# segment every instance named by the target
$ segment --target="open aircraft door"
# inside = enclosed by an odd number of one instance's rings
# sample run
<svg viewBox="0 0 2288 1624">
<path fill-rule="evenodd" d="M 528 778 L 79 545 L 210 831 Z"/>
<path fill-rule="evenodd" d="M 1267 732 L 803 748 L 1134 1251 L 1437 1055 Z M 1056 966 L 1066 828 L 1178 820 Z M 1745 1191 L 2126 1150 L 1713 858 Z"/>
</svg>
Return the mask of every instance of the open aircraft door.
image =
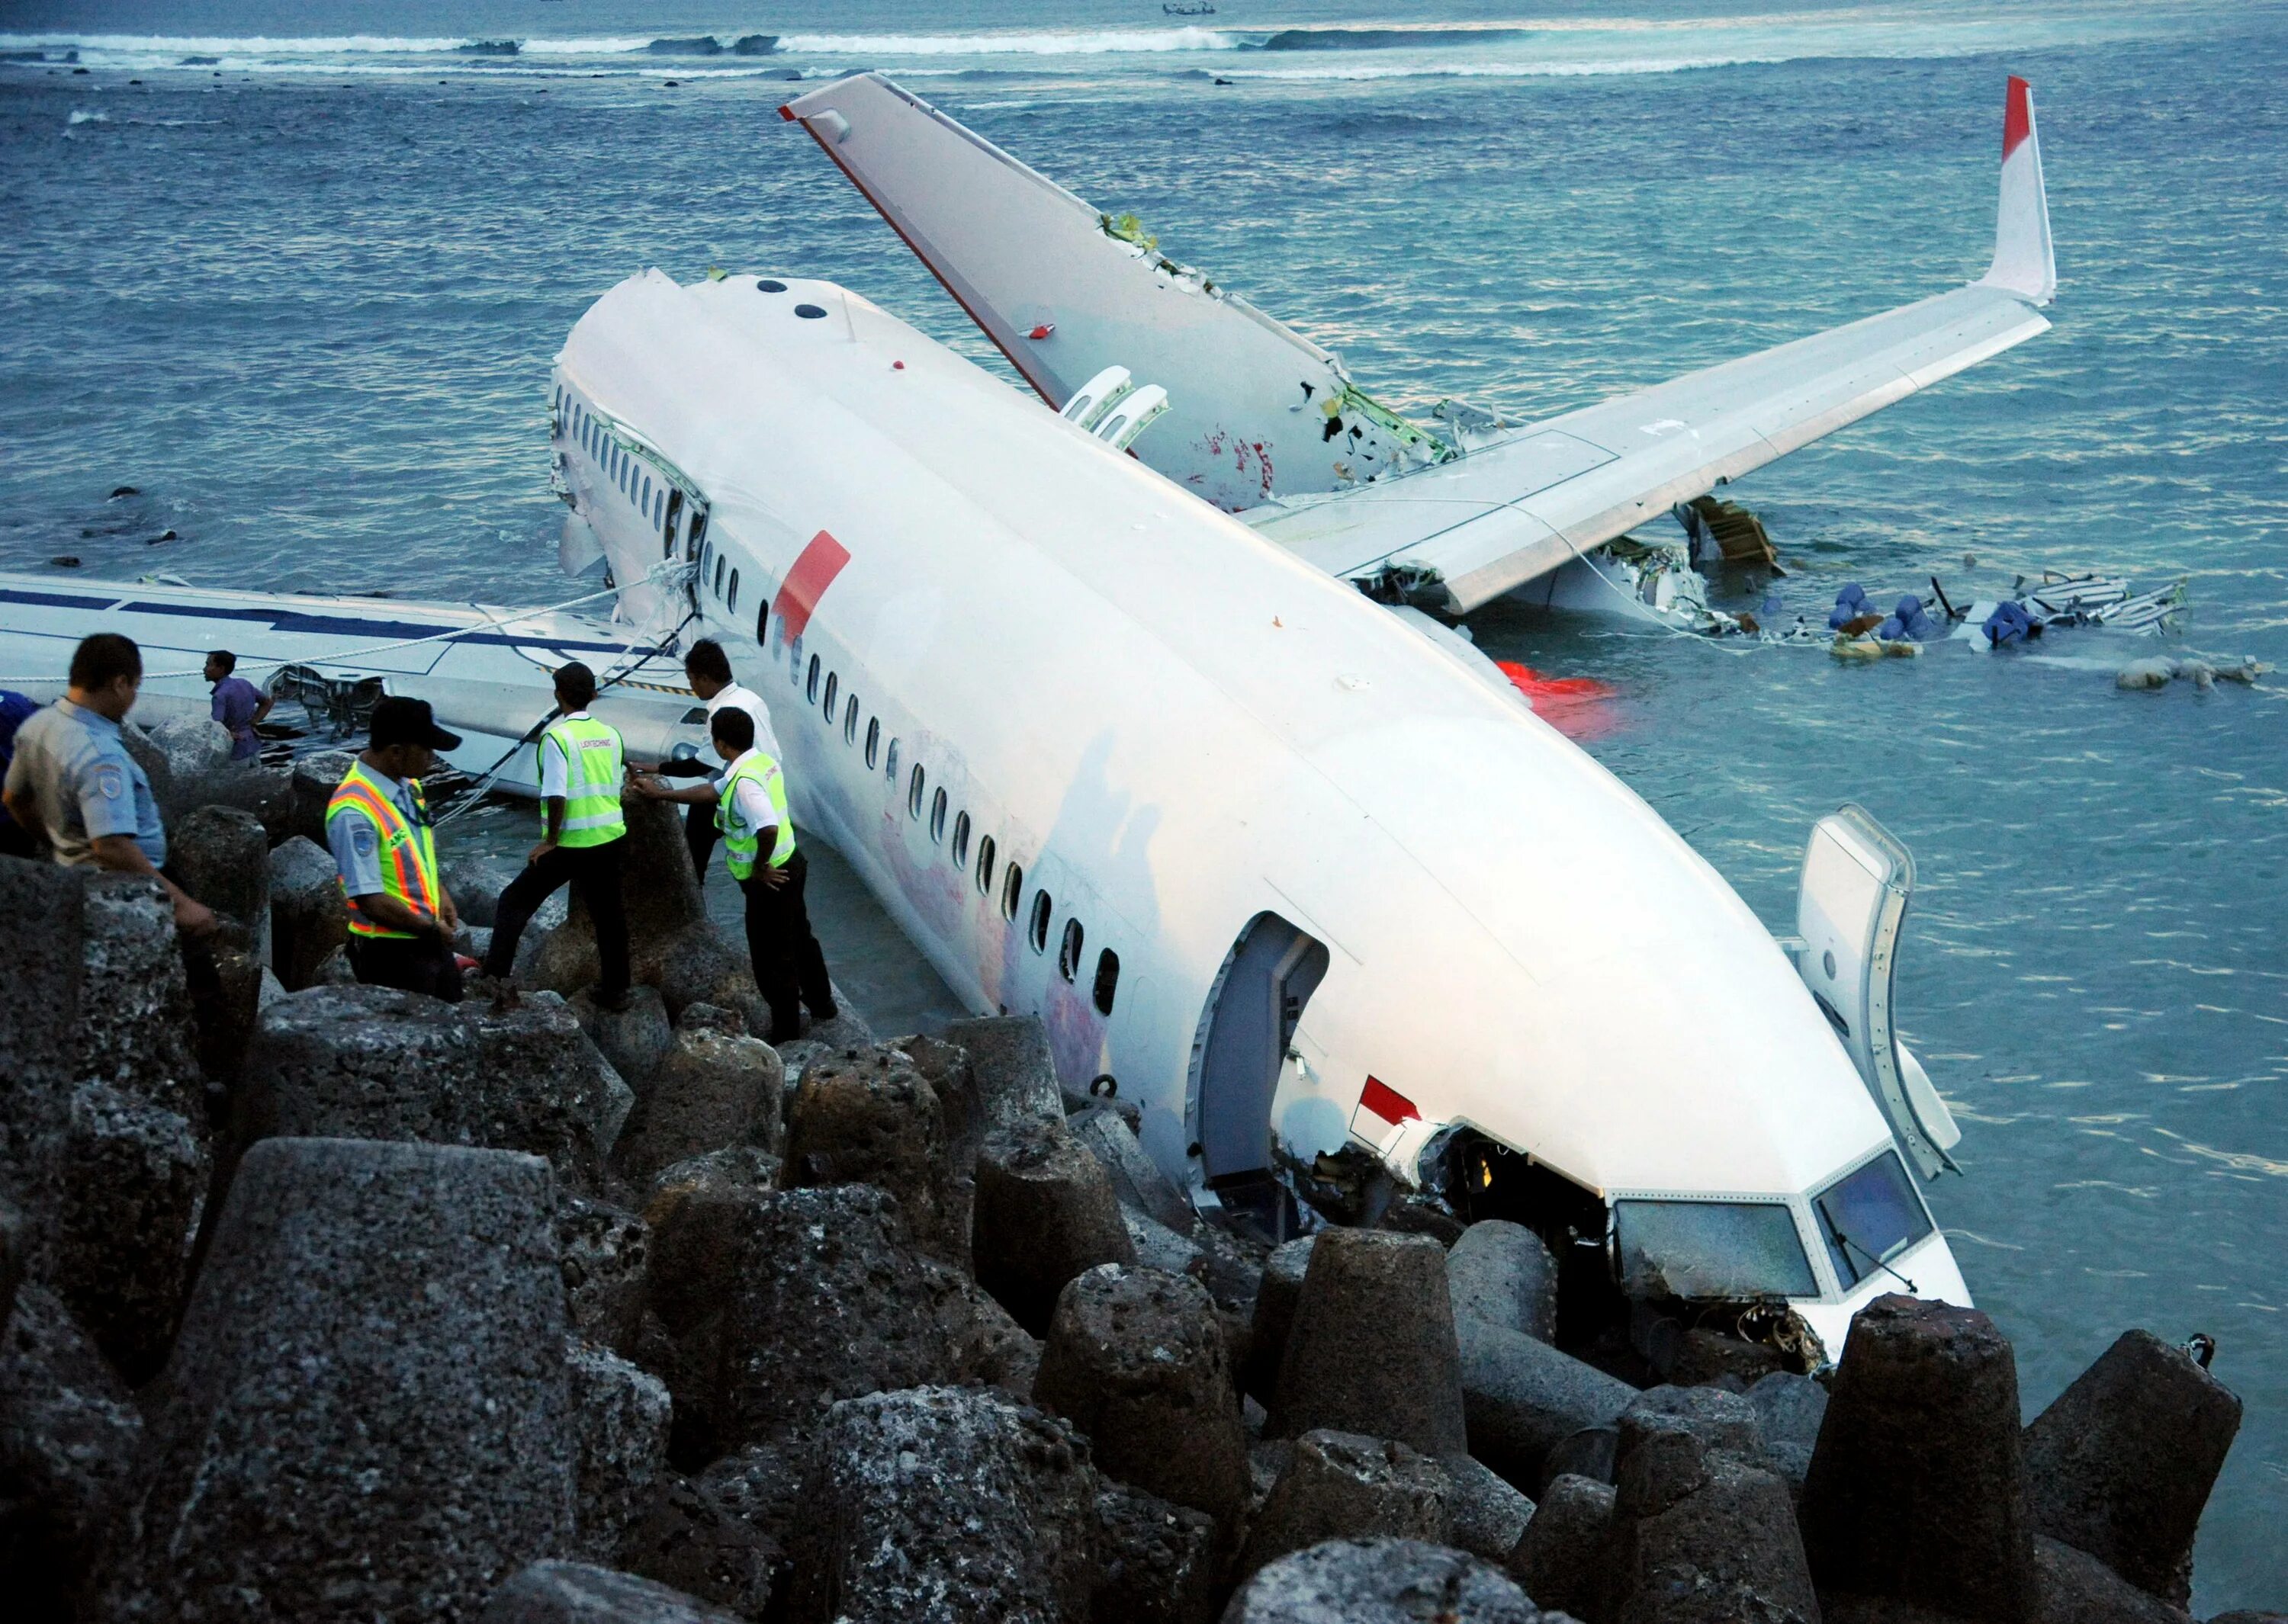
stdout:
<svg viewBox="0 0 2288 1624">
<path fill-rule="evenodd" d="M 1925 1178 L 1934 1178 L 1943 1167 L 1959 1171 L 1947 1153 L 1960 1141 L 1960 1130 L 1918 1061 L 1896 1042 L 1892 1018 L 1895 948 L 1916 877 L 1909 850 L 1863 809 L 1848 804 L 1814 826 L 1799 885 L 1796 958 L 1799 972 L 1839 1034 L 1904 1153 Z"/>
</svg>

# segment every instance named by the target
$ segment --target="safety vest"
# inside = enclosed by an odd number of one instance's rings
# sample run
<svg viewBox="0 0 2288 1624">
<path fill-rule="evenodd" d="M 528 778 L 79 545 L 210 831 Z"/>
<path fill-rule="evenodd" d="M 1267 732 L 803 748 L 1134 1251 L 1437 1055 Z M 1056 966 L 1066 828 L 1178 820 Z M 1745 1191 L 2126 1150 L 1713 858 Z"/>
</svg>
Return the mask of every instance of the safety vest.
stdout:
<svg viewBox="0 0 2288 1624">
<path fill-rule="evenodd" d="M 717 827 L 722 833 L 727 852 L 727 867 L 735 880 L 743 880 L 753 875 L 759 852 L 760 828 L 747 828 L 735 808 L 735 793 L 739 782 L 751 780 L 762 786 L 767 795 L 777 833 L 768 866 L 783 867 L 795 852 L 795 835 L 789 817 L 783 774 L 775 759 L 756 749 L 741 759 L 722 780 L 716 817 Z"/>
<path fill-rule="evenodd" d="M 563 753 L 568 767 L 564 816 L 557 844 L 567 848 L 595 847 L 620 838 L 626 833 L 621 798 L 623 749 L 621 737 L 609 725 L 585 717 L 566 717 L 552 723 L 543 733 L 540 748 L 544 751 L 552 746 Z"/>
<path fill-rule="evenodd" d="M 416 816 L 409 823 L 385 789 L 368 772 L 362 763 L 354 763 L 330 800 L 326 818 L 329 832 L 338 817 L 361 817 L 372 823 L 378 841 L 383 888 L 390 897 L 429 916 L 436 916 L 441 889 L 433 842 L 422 788 L 417 780 L 409 782 Z M 348 929 L 354 937 L 411 939 L 413 932 L 385 927 L 366 917 L 348 893 L 346 875 L 340 877 L 349 910 Z"/>
</svg>

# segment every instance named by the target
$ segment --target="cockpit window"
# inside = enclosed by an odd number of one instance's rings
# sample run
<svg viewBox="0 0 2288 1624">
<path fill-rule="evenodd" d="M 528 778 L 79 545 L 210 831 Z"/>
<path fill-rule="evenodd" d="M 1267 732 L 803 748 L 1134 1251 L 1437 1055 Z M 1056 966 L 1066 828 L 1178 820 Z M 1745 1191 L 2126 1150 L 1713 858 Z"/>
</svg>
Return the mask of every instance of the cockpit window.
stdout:
<svg viewBox="0 0 2288 1624">
<path fill-rule="evenodd" d="M 1895 1150 L 1887 1152 L 1836 1182 L 1814 1198 L 1814 1211 L 1839 1278 L 1847 1288 L 1871 1275 L 1932 1232 L 1931 1221 Z"/>
<path fill-rule="evenodd" d="M 1734 1300 L 1817 1295 L 1818 1288 L 1790 1208 L 1777 1203 L 1623 1200 L 1614 1203 L 1623 1289 L 1631 1296 Z"/>
</svg>

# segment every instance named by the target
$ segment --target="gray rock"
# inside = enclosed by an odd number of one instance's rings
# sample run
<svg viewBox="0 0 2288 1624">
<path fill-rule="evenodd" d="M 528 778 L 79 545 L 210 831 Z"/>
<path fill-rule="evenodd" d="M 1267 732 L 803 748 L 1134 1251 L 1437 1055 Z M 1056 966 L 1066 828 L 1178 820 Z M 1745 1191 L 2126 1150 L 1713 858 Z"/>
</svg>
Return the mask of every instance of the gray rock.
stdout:
<svg viewBox="0 0 2288 1624">
<path fill-rule="evenodd" d="M 171 823 L 167 832 L 169 865 L 183 889 L 217 912 L 239 923 L 256 936 L 258 950 L 270 926 L 270 846 L 259 820 L 250 812 L 222 806 L 203 806 Z"/>
<path fill-rule="evenodd" d="M 1755 1411 L 1767 1446 L 1791 1442 L 1809 1447 L 1816 1442 L 1829 1404 L 1828 1390 L 1812 1378 L 1790 1373 L 1774 1373 L 1756 1382 L 1745 1395 Z"/>
<path fill-rule="evenodd" d="M 698 1478 L 699 1486 L 726 1512 L 756 1531 L 768 1547 L 782 1553 L 791 1548 L 797 1529 L 810 1513 L 801 1496 L 810 1464 L 810 1450 L 800 1445 L 757 1445 L 736 1450 L 707 1467 Z"/>
<path fill-rule="evenodd" d="M 2038 1602 L 2034 1617 L 2038 1624 L 2190 1624 L 2189 1614 L 2128 1581 L 2094 1556 L 2038 1533 L 2033 1540 Z"/>
<path fill-rule="evenodd" d="M 729 930 L 703 920 L 683 929 L 663 947 L 656 981 L 671 1016 L 679 1018 L 690 1004 L 703 1003 L 737 1010 L 746 1021 L 751 1034 L 761 1038 L 771 1031 L 772 1017 L 754 982 L 749 952 L 744 939 Z"/>
<path fill-rule="evenodd" d="M 858 1397 L 833 1406 L 820 1435 L 806 1498 L 813 1509 L 795 1558 L 796 1586 L 790 1617 L 798 1624 L 902 1624 L 915 1619 L 1082 1620 L 1099 1581 L 1095 1499 L 1099 1484 L 1084 1446 L 1065 1423 L 977 1390 L 928 1387 Z"/>
<path fill-rule="evenodd" d="M 1740 1414 L 1677 1401 L 1665 1407 L 1641 1403 L 1622 1418 L 1607 1594 L 1610 1616 L 1631 1624 L 1721 1624 L 1744 1617 L 1778 1624 L 1819 1624 L 1820 1612 L 1787 1486 L 1760 1462 L 1720 1446 L 1743 1441 L 1761 1452 L 1752 1414 L 1744 1399 L 1706 1389 L 1667 1389 L 1666 1393 L 1729 1399 Z"/>
<path fill-rule="evenodd" d="M 770 1192 L 750 1199 L 744 1208 L 722 1331 L 721 1387 L 715 1408 L 724 1446 L 774 1441 L 810 1432 L 835 1401 L 871 1392 L 960 1381 L 1021 1382 L 1019 1393 L 1029 1391 L 1037 1354 L 1029 1339 L 961 1275 L 914 1250 L 894 1198 L 869 1185 Z"/>
<path fill-rule="evenodd" d="M 220 806 L 248 814 L 263 826 L 266 844 L 284 839 L 293 831 L 294 798 L 291 771 L 287 765 L 269 766 L 255 762 L 239 762 L 170 777 L 165 794 L 154 793 L 170 833 L 171 856 L 176 823 L 200 807 Z"/>
<path fill-rule="evenodd" d="M 1470 1225 L 1449 1250 L 1446 1267 L 1457 1319 L 1475 1319 L 1552 1343 L 1554 1340 L 1557 1285 L 1556 1264 L 1540 1237 L 1526 1226 L 1501 1220 L 1484 1220 Z"/>
<path fill-rule="evenodd" d="M 128 1097 L 176 1113 L 204 1136 L 203 1080 L 194 1053 L 191 1010 L 170 899 L 155 881 L 128 874 L 91 873 L 85 882 L 82 918 L 83 965 L 78 1003 L 71 1017 L 77 1042 L 73 1080 L 107 1081 Z"/>
<path fill-rule="evenodd" d="M 961 1019 L 948 1025 L 943 1034 L 946 1042 L 962 1048 L 968 1058 L 982 1124 L 987 1131 L 1013 1128 L 1033 1118 L 1063 1121 L 1064 1110 L 1045 1028 L 1037 1015 Z"/>
<path fill-rule="evenodd" d="M 836 1050 L 871 1048 L 876 1042 L 870 1024 L 862 1017 L 840 986 L 830 981 L 830 986 L 838 1009 L 836 1017 L 819 1022 L 805 1017 L 804 1037 Z"/>
<path fill-rule="evenodd" d="M 970 1258 L 969 1192 L 973 1187 L 973 1165 L 957 1167 L 949 1152 L 939 1095 L 902 1051 L 889 1047 L 838 1050 L 812 1062 L 795 1092 L 787 1127 L 786 1163 L 788 1181 L 798 1185 L 870 1184 L 894 1194 L 918 1245 L 945 1262 L 966 1268 Z"/>
<path fill-rule="evenodd" d="M 656 987 L 640 985 L 630 988 L 624 1010 L 615 1010 L 600 1008 L 587 991 L 574 996 L 568 1002 L 583 1029 L 640 1100 L 647 1089 L 652 1075 L 673 1049 L 676 1034 Z"/>
<path fill-rule="evenodd" d="M 637 1348 L 646 1303 L 651 1230 L 641 1217 L 604 1202 L 568 1197 L 560 1201 L 556 1227 L 566 1297 L 568 1323 L 574 1334 L 584 1341 L 626 1355 Z"/>
<path fill-rule="evenodd" d="M 1323 1427 L 1393 1438 L 1433 1455 L 1470 1453 L 1465 1425 L 1464 1389 L 1442 1248 L 1428 1237 L 1333 1228 L 1317 1238 L 1288 1335 L 1269 1425 L 1285 1437 Z"/>
<path fill-rule="evenodd" d="M 257 955 L 227 939 L 242 934 L 226 922 L 208 947 L 216 973 L 217 989 L 200 1002 L 195 1026 L 196 1052 L 201 1067 L 208 1079 L 227 1084 L 237 1080 L 262 1007 L 263 983 L 268 973 Z"/>
<path fill-rule="evenodd" d="M 12 1107 L 0 1114 L 0 1165 L 20 1175 L 29 1165 L 32 1144 L 60 1105 L 62 1092 L 77 1077 L 77 1040 L 73 1019 L 80 1005 L 83 971 L 85 872 L 49 863 L 0 855 L 0 930 L 9 947 L 0 956 L 0 1075 L 11 1081 Z"/>
<path fill-rule="evenodd" d="M 1545 1487 L 1560 1476 L 1575 1475 L 1609 1485 L 1613 1483 L 1619 1437 L 1617 1426 L 1585 1428 L 1559 1441 L 1545 1454 L 1538 1479 Z"/>
<path fill-rule="evenodd" d="M 464 922 L 455 932 L 453 946 L 457 954 L 482 963 L 489 952 L 493 932 L 489 927 L 477 926 Z"/>
<path fill-rule="evenodd" d="M 1982 1312 L 1895 1295 L 1876 1299 L 1853 1320 L 1802 1494 L 1800 1522 L 1812 1568 L 1823 1588 L 1914 1603 L 1974 1621 L 2015 1624 L 2031 1615 L 2034 1601 L 2030 1522 L 2022 1466 L 2017 1382 L 2012 1347 Z"/>
<path fill-rule="evenodd" d="M 1640 1439 L 1672 1424 L 1696 1438 L 1704 1448 L 1725 1450 L 1754 1462 L 1760 1462 L 1767 1448 L 1756 1407 L 1744 1397 L 1720 1389 L 1666 1384 L 1646 1390 L 1635 1397 L 1619 1418 L 1617 1455 L 1629 1454 Z"/>
<path fill-rule="evenodd" d="M 1044 1334 L 1065 1283 L 1099 1263 L 1134 1264 L 1135 1256 L 1107 1173 L 1058 1117 L 1029 1119 L 989 1132 L 978 1160 L 973 1251 L 976 1278 L 1028 1330 Z"/>
<path fill-rule="evenodd" d="M 780 1164 L 767 1153 L 751 1146 L 723 1150 L 664 1168 L 651 1183 L 643 1216 L 651 1231 L 646 1280 L 647 1335 L 638 1360 L 666 1379 L 675 1401 L 673 1454 L 679 1462 L 702 1462 L 719 1453 L 716 1420 L 725 1313 L 743 1269 L 760 1195 L 775 1186 Z"/>
<path fill-rule="evenodd" d="M 649 1504 L 655 1484 L 666 1473 L 671 1401 L 663 1382 L 614 1354 L 570 1336 L 566 1343 L 566 1370 L 576 1446 L 576 1550 L 595 1562 L 613 1561 L 627 1532 Z"/>
<path fill-rule="evenodd" d="M 314 970 L 310 985 L 314 987 L 346 987 L 359 985 L 355 973 L 347 958 L 346 947 L 338 945 L 322 958 Z"/>
<path fill-rule="evenodd" d="M 347 940 L 347 910 L 336 863 L 324 846 L 297 834 L 272 850 L 268 856 L 272 965 L 288 991 L 298 991 L 317 982 L 319 966 Z"/>
<path fill-rule="evenodd" d="M 1436 1240 L 1442 1248 L 1450 1248 L 1461 1238 L 1465 1226 L 1443 1199 L 1431 1193 L 1401 1194 L 1386 1207 L 1372 1227 L 1394 1232 L 1426 1236 Z"/>
<path fill-rule="evenodd" d="M 144 1425 L 129 1393 L 60 1299 L 45 1287 L 28 1281 L 21 1286 L 0 1342 L 0 1575 L 11 1609 L 25 1619 L 66 1618 L 131 1485 Z"/>
<path fill-rule="evenodd" d="M 781 1142 L 781 1063 L 770 1046 L 754 1038 L 731 1036 L 711 1027 L 677 1032 L 664 1057 L 653 1070 L 630 1116 L 615 1162 L 623 1176 L 639 1182 L 675 1163 L 727 1147 L 746 1145 L 774 1152 Z"/>
<path fill-rule="evenodd" d="M 292 797 L 291 834 L 306 839 L 322 849 L 326 848 L 325 813 L 334 793 L 356 761 L 354 754 L 343 750 L 316 752 L 296 758 L 291 772 Z"/>
<path fill-rule="evenodd" d="M 649 1505 L 623 1541 L 620 1563 L 629 1571 L 747 1619 L 762 1619 L 779 1596 L 778 1581 L 783 1553 L 757 1530 L 726 1509 L 703 1487 L 682 1476 L 668 1475 L 655 1487 Z"/>
<path fill-rule="evenodd" d="M 509 1153 L 368 1141 L 275 1139 L 252 1145 L 241 1163 L 154 1409 L 136 1495 L 103 1590 L 106 1617 L 185 1620 L 247 1617 L 254 1596 L 266 1614 L 311 1620 L 448 1617 L 473 1613 L 504 1577 L 533 1560 L 567 1551 L 573 1538 L 575 1449 L 566 1394 L 563 1294 L 552 1230 L 553 1182 L 545 1161 Z"/>
<path fill-rule="evenodd" d="M 1297 1438 L 1284 1466 L 1250 1531 L 1239 1566 L 1248 1574 L 1283 1557 L 1328 1540 L 1390 1536 L 1446 1544 L 1450 1533 L 1450 1478 L 1440 1463 L 1397 1441 L 1320 1429 Z"/>
<path fill-rule="evenodd" d="M 1698 1327 L 1684 1331 L 1667 1371 L 1667 1380 L 1680 1387 L 1727 1382 L 1744 1390 L 1767 1376 L 1790 1368 L 1785 1355 L 1776 1348 Z"/>
<path fill-rule="evenodd" d="M 1637 1396 L 1637 1390 L 1534 1338 L 1476 1320 L 1459 1327 L 1461 1376 L 1466 1406 L 1470 1453 L 1516 1485 L 1539 1483 L 1543 1461 L 1556 1444 L 1584 1429 L 1612 1426 Z"/>
<path fill-rule="evenodd" d="M 1315 1234 L 1290 1240 L 1272 1249 L 1263 1267 L 1252 1313 L 1247 1359 L 1243 1368 L 1243 1385 L 1247 1392 L 1267 1404 L 1275 1398 L 1280 1367 L 1316 1238 Z"/>
<path fill-rule="evenodd" d="M 274 1004 L 263 1015 L 247 1059 L 242 1088 L 244 1138 L 331 1136 L 472 1145 L 544 1155 L 573 1192 L 600 1189 L 604 1162 L 630 1107 L 630 1091 L 560 1001 L 534 995 L 506 1012 L 476 1002 L 454 1005 L 385 987 L 361 986 L 307 990 Z"/>
<path fill-rule="evenodd" d="M 1138 1208 L 1177 1235 L 1189 1237 L 1200 1228 L 1200 1222 L 1189 1201 L 1145 1152 L 1124 1113 L 1112 1105 L 1095 1105 L 1073 1114 L 1067 1124 L 1104 1167 L 1123 1205 Z"/>
<path fill-rule="evenodd" d="M 1480 1462 L 1466 1455 L 1449 1456 L 1442 1462 L 1452 1485 L 1448 1500 L 1450 1544 L 1496 1563 L 1505 1562 L 1536 1512 L 1535 1502 Z"/>
<path fill-rule="evenodd" d="M 739 1615 L 713 1608 L 697 1598 L 638 1576 L 588 1565 L 552 1560 L 536 1563 L 521 1570 L 496 1593 L 480 1617 L 480 1624 L 736 1624 Z"/>
<path fill-rule="evenodd" d="M 1283 1558 L 1260 1570 L 1234 1598 L 1223 1616 L 1223 1624 L 1417 1624 L 1428 1619 L 1452 1624 L 1537 1624 L 1545 1616 L 1500 1570 L 1462 1551 L 1409 1539 L 1331 1540 Z"/>
<path fill-rule="evenodd" d="M 497 923 L 497 899 L 519 873 L 519 866 L 499 857 L 479 853 L 461 852 L 449 855 L 441 854 L 440 875 L 459 915 L 465 923 L 489 929 Z"/>
<path fill-rule="evenodd" d="M 153 745 L 166 757 L 171 774 L 176 778 L 212 771 L 228 765 L 233 741 L 228 730 L 211 717 L 187 711 L 174 711 L 145 729 Z"/>
<path fill-rule="evenodd" d="M 2184 1351 L 2141 1329 L 2123 1335 L 2024 1430 L 2024 1457 L 2033 1525 L 2038 1531 L 2101 1559 L 2123 1578 L 2181 1608 L 2189 1602 L 2194 1536 L 2208 1497 L 2241 1422 L 2242 1401 Z"/>
<path fill-rule="evenodd" d="M 1060 1298 L 1042 1357 L 1033 1396 L 1041 1407 L 1071 1421 L 1091 1441 L 1097 1466 L 1112 1476 L 1177 1504 L 1190 1506 L 1228 1525 L 1237 1518 L 1247 1495 L 1247 1463 L 1239 1407 L 1212 1300 L 1197 1282 L 1151 1270 L 1105 1264 L 1069 1282 Z"/>
<path fill-rule="evenodd" d="M 1145 1212 L 1123 1200 L 1120 1208 L 1122 1220 L 1140 1265 L 1174 1274 L 1193 1275 L 1202 1270 L 1204 1255 L 1197 1242 L 1165 1226 Z"/>
<path fill-rule="evenodd" d="M 1097 1587 L 1092 1598 L 1090 1618 L 1124 1624 L 1209 1624 L 1220 1576 L 1217 1525 L 1207 1514 L 1164 1501 L 1127 1485 L 1100 1481 L 1095 1497 Z"/>
<path fill-rule="evenodd" d="M 1601 1613 L 1616 1495 L 1613 1485 L 1569 1473 L 1550 1483 L 1507 1562 L 1508 1568 L 1538 1605 L 1589 1620 Z"/>
<path fill-rule="evenodd" d="M 4 1333 L 25 1271 L 25 1233 L 22 1216 L 4 1200 L 0 1200 L 0 1335 Z"/>
</svg>

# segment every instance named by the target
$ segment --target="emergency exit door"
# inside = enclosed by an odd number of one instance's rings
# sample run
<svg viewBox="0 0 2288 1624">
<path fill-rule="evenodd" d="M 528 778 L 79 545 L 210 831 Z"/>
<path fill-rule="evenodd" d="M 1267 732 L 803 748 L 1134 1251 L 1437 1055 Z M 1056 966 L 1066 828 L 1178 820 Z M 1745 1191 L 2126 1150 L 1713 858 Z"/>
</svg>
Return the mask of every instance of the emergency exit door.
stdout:
<svg viewBox="0 0 2288 1624">
<path fill-rule="evenodd" d="M 1232 1180 L 1267 1175 L 1271 1168 L 1271 1116 L 1274 1099 L 1287 1050 L 1307 1001 L 1329 968 L 1327 947 L 1275 913 L 1259 914 L 1237 939 L 1210 996 L 1196 1051 L 1193 1130 L 1206 1181 L 1211 1188 Z"/>
</svg>

